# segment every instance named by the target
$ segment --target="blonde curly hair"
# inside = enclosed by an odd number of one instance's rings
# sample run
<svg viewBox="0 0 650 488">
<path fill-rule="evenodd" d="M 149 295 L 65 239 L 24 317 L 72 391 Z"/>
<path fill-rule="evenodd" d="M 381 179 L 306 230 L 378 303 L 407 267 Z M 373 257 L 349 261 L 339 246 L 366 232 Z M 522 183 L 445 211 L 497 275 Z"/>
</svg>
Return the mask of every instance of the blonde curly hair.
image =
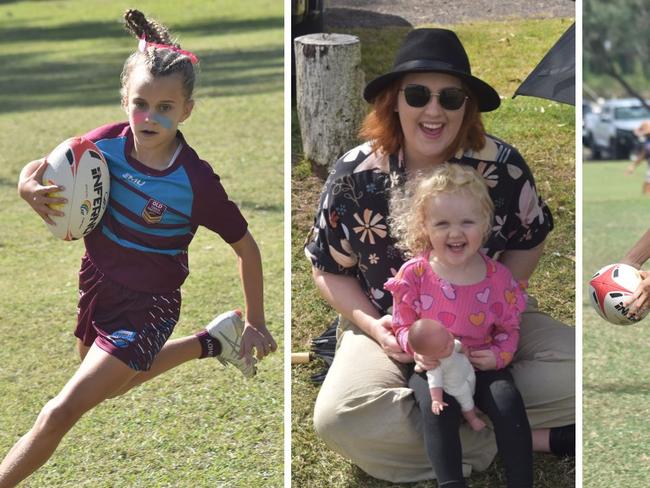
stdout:
<svg viewBox="0 0 650 488">
<path fill-rule="evenodd" d="M 428 218 L 427 211 L 431 199 L 443 193 L 463 193 L 478 201 L 481 211 L 480 218 L 485 222 L 484 241 L 486 240 L 491 229 L 494 209 L 494 205 L 483 177 L 474 169 L 466 165 L 451 163 L 445 163 L 428 170 L 420 171 L 413 177 L 400 189 L 394 188 L 389 202 L 390 210 L 388 221 L 392 235 L 396 240 L 396 246 L 408 256 L 413 256 L 429 250 L 431 246 L 426 224 Z"/>
</svg>

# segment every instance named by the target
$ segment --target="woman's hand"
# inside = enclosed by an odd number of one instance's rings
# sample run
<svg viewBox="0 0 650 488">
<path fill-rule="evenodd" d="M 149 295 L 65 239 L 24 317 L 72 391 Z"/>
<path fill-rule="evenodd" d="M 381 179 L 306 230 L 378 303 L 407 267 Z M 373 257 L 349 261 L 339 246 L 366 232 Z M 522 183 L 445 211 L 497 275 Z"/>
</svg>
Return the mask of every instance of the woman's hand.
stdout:
<svg viewBox="0 0 650 488">
<path fill-rule="evenodd" d="M 497 358 L 492 350 L 487 349 L 485 350 L 479 350 L 470 352 L 469 357 L 469 362 L 473 365 L 475 369 L 482 371 L 491 370 L 495 370 L 497 365 Z"/>
<path fill-rule="evenodd" d="M 415 362 L 415 372 L 424 372 L 433 369 L 437 368 L 440 364 L 440 362 L 437 358 L 433 358 L 429 356 L 425 356 L 414 352 L 413 358 Z"/>
<path fill-rule="evenodd" d="M 240 354 L 240 358 L 251 357 L 253 353 L 253 349 L 255 349 L 257 359 L 260 360 L 272 352 L 277 351 L 277 344 L 265 325 L 258 325 L 256 326 L 246 321 L 241 341 Z"/>
<path fill-rule="evenodd" d="M 408 363 L 413 362 L 413 357 L 402 350 L 395 337 L 392 331 L 392 316 L 386 315 L 377 319 L 376 319 L 374 327 L 375 332 L 374 337 L 382 348 L 386 355 L 395 360 L 402 363 Z"/>
<path fill-rule="evenodd" d="M 638 270 L 642 280 L 633 294 L 624 301 L 624 305 L 628 307 L 630 315 L 634 315 L 641 314 L 650 308 L 650 272 L 646 271 Z"/>
<path fill-rule="evenodd" d="M 43 186 L 42 181 L 43 175 L 47 167 L 47 163 L 44 159 L 28 164 L 22 174 L 18 187 L 19 194 L 34 210 L 44 221 L 50 225 L 55 225 L 50 216 L 63 216 L 64 213 L 51 207 L 50 205 L 59 204 L 63 204 L 68 201 L 64 198 L 49 196 L 49 194 L 64 190 L 62 186 L 51 185 Z"/>
</svg>

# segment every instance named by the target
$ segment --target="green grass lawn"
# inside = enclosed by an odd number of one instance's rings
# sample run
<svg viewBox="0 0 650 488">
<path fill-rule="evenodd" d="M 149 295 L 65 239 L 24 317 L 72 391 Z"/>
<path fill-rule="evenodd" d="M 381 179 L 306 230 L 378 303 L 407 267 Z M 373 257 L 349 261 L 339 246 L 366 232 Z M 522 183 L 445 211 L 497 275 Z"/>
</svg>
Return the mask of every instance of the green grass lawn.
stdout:
<svg viewBox="0 0 650 488">
<path fill-rule="evenodd" d="M 541 308 L 565 323 L 573 325 L 575 308 L 575 140 L 573 107 L 535 98 L 524 97 L 510 98 L 516 88 L 571 23 L 571 19 L 553 19 L 465 24 L 452 27 L 458 33 L 470 56 L 473 73 L 491 83 L 505 98 L 500 109 L 484 117 L 488 131 L 516 146 L 524 156 L 535 174 L 538 187 L 554 213 L 555 229 L 548 239 L 545 254 L 531 282 L 531 293 L 539 299 Z M 310 267 L 301 249 L 312 221 L 323 182 L 311 174 L 309 163 L 303 160 L 294 110 L 292 133 L 293 172 L 292 178 L 292 347 L 294 351 L 308 350 L 310 339 L 320 334 L 335 315 L 318 295 L 311 281 Z M 310 375 L 319 371 L 322 365 L 314 363 L 292 369 L 292 478 L 295 486 L 326 487 L 345 487 L 432 486 L 432 482 L 413 485 L 397 485 L 373 479 L 344 459 L 330 451 L 314 434 L 311 422 L 314 401 L 319 390 L 309 382 Z M 347 32 L 360 36 L 362 45 L 362 64 L 368 81 L 390 69 L 394 54 L 407 30 L 398 28 L 360 29 Z M 575 467 L 573 460 L 558 461 L 551 455 L 535 454 L 535 486 L 551 488 L 574 487 Z M 473 474 L 469 481 L 472 487 L 493 488 L 504 484 L 502 466 L 498 460 L 486 472 Z"/>
<path fill-rule="evenodd" d="M 650 474 L 648 447 L 650 406 L 647 401 L 649 385 L 646 375 L 650 354 L 643 336 L 648 319 L 634 326 L 620 327 L 604 322 L 591 307 L 588 295 L 588 282 L 592 274 L 601 267 L 618 261 L 649 227 L 650 199 L 640 193 L 646 167 L 640 169 L 632 176 L 623 176 L 629 161 L 600 163 L 586 161 L 583 166 L 583 289 L 582 306 L 583 316 L 583 486 L 623 486 L 631 488 L 647 488 Z"/>
<path fill-rule="evenodd" d="M 133 1 L 93 2 L 69 1 L 2 2 L 0 6 L 0 62 L 5 66 L 0 75 L 0 239 L 0 458 L 30 427 L 43 404 L 55 395 L 79 365 L 73 332 L 76 314 L 78 267 L 84 244 L 56 241 L 39 218 L 16 194 L 17 177 L 24 164 L 51 151 L 60 141 L 106 123 L 126 119 L 119 102 L 119 79 L 122 63 L 138 44 L 122 28 L 121 14 Z M 262 362 L 257 379 L 245 382 L 235 369 L 224 370 L 216 360 L 193 361 L 88 413 L 63 441 L 50 461 L 21 486 L 38 487 L 275 487 L 283 485 L 283 364 L 281 351 Z M 195 111 L 182 129 L 189 142 L 215 169 L 232 199 L 239 204 L 261 249 L 265 266 L 266 318 L 279 345 L 283 337 L 283 4 L 275 0 L 242 1 L 174 1 L 140 1 L 137 8 L 167 24 L 185 47 L 201 59 Z M 190 247 L 190 276 L 183 288 L 184 306 L 174 337 L 195 333 L 217 313 L 243 304 L 234 252 L 216 235 L 202 228 Z"/>
</svg>

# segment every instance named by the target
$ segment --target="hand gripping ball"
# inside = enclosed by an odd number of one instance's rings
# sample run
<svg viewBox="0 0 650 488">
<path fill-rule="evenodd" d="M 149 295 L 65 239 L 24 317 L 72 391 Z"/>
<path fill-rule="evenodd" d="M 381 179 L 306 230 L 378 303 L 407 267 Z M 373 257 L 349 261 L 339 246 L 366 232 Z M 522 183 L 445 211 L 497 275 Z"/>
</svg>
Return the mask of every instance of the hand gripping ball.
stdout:
<svg viewBox="0 0 650 488">
<path fill-rule="evenodd" d="M 46 226 L 58 238 L 68 241 L 78 239 L 87 235 L 95 228 L 101 219 L 108 204 L 110 176 L 107 164 L 103 155 L 93 142 L 82 138 L 76 137 L 67 140 L 58 145 L 46 158 L 48 164 L 43 177 L 43 185 L 57 185 L 65 187 L 63 191 L 50 194 L 52 196 L 63 197 L 67 199 L 67 204 L 56 204 L 56 208 L 64 213 L 63 217 L 55 216 L 51 217 L 55 224 Z"/>
<path fill-rule="evenodd" d="M 590 287 L 589 293 L 591 304 L 601 317 L 611 323 L 618 325 L 628 325 L 638 322 L 646 316 L 648 311 L 636 316 L 630 316 L 628 308 L 624 304 L 625 299 L 633 294 L 642 280 L 638 270 L 631 266 L 620 263 L 616 263 L 601 268 L 592 278 L 589 283 Z"/>
</svg>

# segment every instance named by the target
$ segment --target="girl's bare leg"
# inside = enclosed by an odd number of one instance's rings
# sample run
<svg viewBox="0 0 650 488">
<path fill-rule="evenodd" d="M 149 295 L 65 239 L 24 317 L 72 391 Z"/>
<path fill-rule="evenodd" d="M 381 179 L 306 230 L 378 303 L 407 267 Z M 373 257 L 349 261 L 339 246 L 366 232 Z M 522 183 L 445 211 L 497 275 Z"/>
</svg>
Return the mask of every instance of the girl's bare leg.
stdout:
<svg viewBox="0 0 650 488">
<path fill-rule="evenodd" d="M 532 429 L 532 443 L 534 452 L 550 452 L 550 429 L 546 428 L 547 429 Z"/>
<path fill-rule="evenodd" d="M 64 436 L 86 412 L 113 395 L 131 381 L 137 372 L 94 345 L 85 351 L 84 358 L 79 368 L 57 396 L 47 402 L 38 416 L 33 426 L 14 446 L 0 464 L 0 488 L 8 488 L 14 486 L 27 477 L 46 462 L 53 453 Z"/>
<path fill-rule="evenodd" d="M 152 379 L 157 376 L 186 362 L 200 357 L 201 353 L 201 347 L 198 339 L 193 335 L 177 339 L 169 340 L 156 356 L 151 368 L 147 371 L 138 372 L 127 382 L 120 388 L 112 393 L 110 397 L 114 397 L 122 395 L 132 388 Z M 82 360 L 89 348 L 83 345 L 78 339 L 78 347 Z"/>
</svg>

